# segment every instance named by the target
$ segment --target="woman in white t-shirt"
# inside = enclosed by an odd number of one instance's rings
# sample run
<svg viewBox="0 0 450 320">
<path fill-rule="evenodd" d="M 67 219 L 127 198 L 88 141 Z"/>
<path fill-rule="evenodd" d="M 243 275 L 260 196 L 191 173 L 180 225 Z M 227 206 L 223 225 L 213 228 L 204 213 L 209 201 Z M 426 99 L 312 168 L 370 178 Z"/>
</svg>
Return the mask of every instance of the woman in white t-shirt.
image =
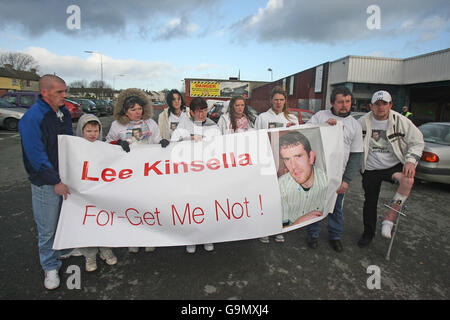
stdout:
<svg viewBox="0 0 450 320">
<path fill-rule="evenodd" d="M 221 116 L 217 124 L 220 129 L 222 134 L 226 134 L 242 132 L 254 129 L 255 117 L 249 110 L 244 97 L 240 96 L 236 96 L 230 100 L 228 112 L 227 112 Z"/>
<path fill-rule="evenodd" d="M 168 92 L 166 97 L 166 101 L 168 108 L 164 109 L 159 115 L 158 120 L 158 124 L 160 131 L 161 137 L 165 139 L 170 140 L 172 134 L 175 130 L 180 122 L 185 118 L 190 117 L 189 110 L 185 105 L 184 101 L 180 92 L 175 89 L 173 89 Z"/>
<path fill-rule="evenodd" d="M 162 147 L 166 147 L 170 143 L 165 139 L 161 139 L 159 128 L 155 121 L 151 118 L 153 109 L 149 96 L 141 90 L 132 88 L 123 91 L 119 96 L 115 107 L 114 114 L 115 121 L 111 125 L 111 127 L 106 137 L 106 142 L 121 145 L 125 151 L 129 151 L 129 145 L 134 144 L 156 144 L 160 143 Z M 139 248 L 130 246 L 129 251 L 134 253 L 138 252 Z M 155 249 L 152 247 L 146 247 L 144 251 L 150 252 Z"/>
<path fill-rule="evenodd" d="M 266 129 L 282 127 L 289 127 L 293 125 L 298 125 L 298 119 L 293 115 L 288 113 L 287 106 L 287 93 L 279 86 L 277 86 L 272 89 L 270 99 L 271 97 L 271 108 L 267 111 L 259 115 L 256 120 L 255 125 L 255 129 Z"/>
</svg>

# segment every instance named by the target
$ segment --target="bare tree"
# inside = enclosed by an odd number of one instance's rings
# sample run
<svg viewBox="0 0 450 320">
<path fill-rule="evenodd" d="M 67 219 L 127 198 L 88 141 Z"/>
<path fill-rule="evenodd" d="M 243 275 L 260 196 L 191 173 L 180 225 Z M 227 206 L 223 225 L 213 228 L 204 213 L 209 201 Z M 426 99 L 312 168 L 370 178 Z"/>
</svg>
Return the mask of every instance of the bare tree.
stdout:
<svg viewBox="0 0 450 320">
<path fill-rule="evenodd" d="M 88 87 L 88 83 L 87 80 L 76 80 L 78 81 L 74 81 L 69 84 L 69 87 L 76 88 L 86 88 Z"/>
<path fill-rule="evenodd" d="M 103 82 L 100 80 L 94 80 L 90 82 L 89 87 L 92 88 L 111 88 L 111 85 L 110 85 L 104 81 Z"/>
<path fill-rule="evenodd" d="M 8 52 L 0 54 L 0 65 L 3 65 L 7 64 L 11 65 L 13 69 L 21 71 L 29 71 L 32 69 L 38 70 L 39 66 L 36 60 L 30 55 L 25 53 L 15 52 Z"/>
</svg>

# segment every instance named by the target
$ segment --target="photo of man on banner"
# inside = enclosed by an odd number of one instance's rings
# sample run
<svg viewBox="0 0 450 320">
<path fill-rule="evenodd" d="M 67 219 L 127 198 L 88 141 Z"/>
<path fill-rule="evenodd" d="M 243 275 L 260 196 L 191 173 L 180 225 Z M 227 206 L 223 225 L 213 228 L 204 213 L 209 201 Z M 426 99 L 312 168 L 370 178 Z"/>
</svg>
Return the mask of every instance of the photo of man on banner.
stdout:
<svg viewBox="0 0 450 320">
<path fill-rule="evenodd" d="M 316 218 L 323 217 L 325 202 L 327 194 L 328 180 L 324 163 L 322 144 L 319 128 L 310 128 L 312 129 L 294 130 L 288 130 L 269 133 L 271 141 L 272 148 L 278 148 L 273 150 L 278 159 L 278 168 L 277 172 L 280 191 L 282 210 L 282 220 L 283 228 L 290 227 L 298 228 L 313 222 L 312 219 Z M 309 140 L 314 141 L 314 149 L 312 144 Z"/>
</svg>

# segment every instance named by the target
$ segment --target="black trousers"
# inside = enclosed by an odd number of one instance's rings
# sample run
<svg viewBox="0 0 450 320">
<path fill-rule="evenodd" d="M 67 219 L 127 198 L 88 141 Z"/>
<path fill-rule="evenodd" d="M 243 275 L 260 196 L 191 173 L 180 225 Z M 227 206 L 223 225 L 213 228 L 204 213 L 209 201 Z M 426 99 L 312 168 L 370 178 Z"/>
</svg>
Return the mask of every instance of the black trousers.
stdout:
<svg viewBox="0 0 450 320">
<path fill-rule="evenodd" d="M 392 179 L 392 175 L 397 172 L 402 172 L 404 166 L 400 163 L 388 169 L 376 170 L 365 170 L 362 176 L 362 184 L 363 186 L 365 199 L 363 209 L 364 237 L 372 238 L 375 236 L 377 220 L 377 205 L 382 182 L 387 181 L 392 183 L 396 182 Z"/>
</svg>

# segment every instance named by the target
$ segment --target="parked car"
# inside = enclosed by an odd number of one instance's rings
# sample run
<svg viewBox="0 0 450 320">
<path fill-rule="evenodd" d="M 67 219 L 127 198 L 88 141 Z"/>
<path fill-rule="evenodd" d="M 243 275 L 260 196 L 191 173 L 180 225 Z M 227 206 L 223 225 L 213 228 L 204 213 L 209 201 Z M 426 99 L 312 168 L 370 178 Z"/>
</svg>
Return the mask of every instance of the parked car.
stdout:
<svg viewBox="0 0 450 320">
<path fill-rule="evenodd" d="M 18 91 L 16 92 L 9 92 L 5 93 L 2 97 L 4 99 L 8 102 L 14 104 L 19 107 L 28 108 L 29 108 L 35 103 L 38 98 L 40 94 L 40 92 L 22 91 Z"/>
<path fill-rule="evenodd" d="M 16 106 L 29 109 L 36 101 L 41 93 L 39 92 L 30 92 L 19 91 L 15 92 L 9 92 L 1 96 L 8 102 L 16 105 Z M 71 113 L 71 119 L 75 119 L 79 118 L 82 114 L 82 110 L 79 110 L 80 106 L 76 102 L 65 99 L 65 105 Z M 77 104 L 76 106 L 72 104 Z"/>
<path fill-rule="evenodd" d="M 108 114 L 113 114 L 114 106 L 111 100 L 105 100 L 107 106 L 106 110 Z"/>
<path fill-rule="evenodd" d="M 97 113 L 98 116 L 104 115 L 108 114 L 108 111 L 109 107 L 106 101 L 105 100 L 97 99 L 91 99 L 95 104 L 96 105 Z"/>
<path fill-rule="evenodd" d="M 368 113 L 364 112 L 351 112 L 351 114 L 350 114 L 353 118 L 357 120 Z"/>
<path fill-rule="evenodd" d="M 314 114 L 312 111 L 303 109 L 295 108 L 288 108 L 288 112 L 291 114 L 295 115 L 298 118 L 299 124 L 303 124 L 307 122 Z"/>
<path fill-rule="evenodd" d="M 221 115 L 227 112 L 228 110 L 229 101 L 225 101 L 221 102 L 216 102 L 209 111 L 207 115 L 210 119 L 217 123 Z"/>
<path fill-rule="evenodd" d="M 77 98 L 71 97 L 69 99 L 79 103 L 81 106 L 84 113 L 95 114 L 97 114 L 97 110 L 96 106 L 94 102 L 88 99 L 82 98 Z"/>
<path fill-rule="evenodd" d="M 421 125 L 419 129 L 424 136 L 425 146 L 423 153 L 416 170 L 416 178 L 427 181 L 450 184 L 450 122 L 432 122 Z"/>
<path fill-rule="evenodd" d="M 68 110 L 69 110 L 72 120 L 76 120 L 80 118 L 83 113 L 83 112 L 82 108 L 80 104 L 74 101 L 67 99 L 65 99 L 65 105 Z"/>
<path fill-rule="evenodd" d="M 4 99 L 0 97 L 0 125 L 8 130 L 13 131 L 18 131 L 18 123 L 19 121 L 28 109 L 20 107 L 8 102 Z"/>
</svg>

